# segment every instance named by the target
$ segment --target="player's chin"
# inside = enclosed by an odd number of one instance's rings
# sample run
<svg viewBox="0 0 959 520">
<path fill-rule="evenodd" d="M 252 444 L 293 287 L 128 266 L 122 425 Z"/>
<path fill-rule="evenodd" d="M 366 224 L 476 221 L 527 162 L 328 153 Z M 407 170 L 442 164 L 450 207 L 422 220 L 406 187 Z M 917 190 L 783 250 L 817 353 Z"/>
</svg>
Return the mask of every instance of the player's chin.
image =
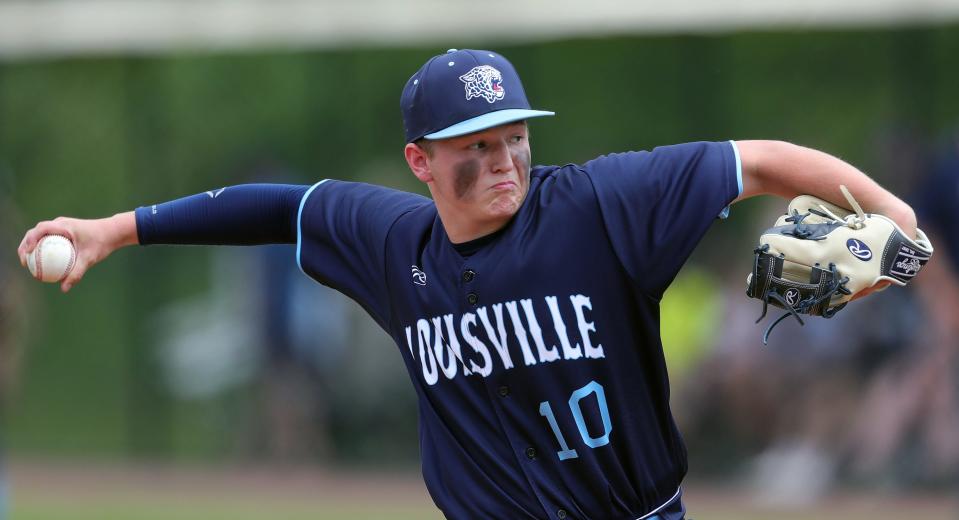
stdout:
<svg viewBox="0 0 959 520">
<path fill-rule="evenodd" d="M 523 198 L 523 194 L 517 190 L 510 192 L 497 194 L 486 207 L 490 217 L 495 218 L 512 217 L 519 209 L 522 203 Z"/>
</svg>

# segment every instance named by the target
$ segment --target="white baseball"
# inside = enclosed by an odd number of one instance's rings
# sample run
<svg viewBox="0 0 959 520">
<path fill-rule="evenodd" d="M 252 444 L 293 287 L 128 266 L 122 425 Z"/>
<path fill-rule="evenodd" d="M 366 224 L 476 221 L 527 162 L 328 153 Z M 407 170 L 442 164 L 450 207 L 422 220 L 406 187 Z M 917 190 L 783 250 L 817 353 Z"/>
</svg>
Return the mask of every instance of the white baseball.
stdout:
<svg viewBox="0 0 959 520">
<path fill-rule="evenodd" d="M 61 235 L 45 235 L 40 239 L 32 252 L 28 254 L 27 259 L 28 268 L 33 276 L 40 281 L 54 283 L 62 281 L 70 272 L 75 264 L 76 256 L 76 250 L 72 242 L 67 238 Z"/>
</svg>

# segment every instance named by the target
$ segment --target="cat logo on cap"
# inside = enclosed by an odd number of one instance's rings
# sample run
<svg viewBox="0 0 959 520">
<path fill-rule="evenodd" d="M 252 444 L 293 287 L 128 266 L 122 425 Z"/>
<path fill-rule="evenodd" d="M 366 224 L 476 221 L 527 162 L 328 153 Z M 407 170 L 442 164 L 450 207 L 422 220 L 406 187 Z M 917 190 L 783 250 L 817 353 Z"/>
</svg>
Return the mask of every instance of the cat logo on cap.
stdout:
<svg viewBox="0 0 959 520">
<path fill-rule="evenodd" d="M 473 68 L 465 74 L 458 78 L 465 83 L 466 101 L 475 98 L 484 98 L 488 103 L 492 103 L 505 97 L 505 90 L 501 84 L 502 80 L 502 75 L 498 70 L 488 65 L 482 65 Z"/>
</svg>

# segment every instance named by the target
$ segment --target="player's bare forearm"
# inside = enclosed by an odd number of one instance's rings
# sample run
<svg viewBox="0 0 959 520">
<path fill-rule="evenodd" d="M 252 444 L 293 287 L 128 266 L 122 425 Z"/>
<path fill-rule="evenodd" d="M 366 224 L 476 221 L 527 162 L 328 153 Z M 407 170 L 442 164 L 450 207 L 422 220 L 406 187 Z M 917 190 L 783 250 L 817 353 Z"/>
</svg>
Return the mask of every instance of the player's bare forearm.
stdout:
<svg viewBox="0 0 959 520">
<path fill-rule="evenodd" d="M 77 253 L 75 264 L 69 274 L 61 283 L 61 290 L 66 293 L 79 281 L 90 267 L 103 260 L 119 248 L 138 243 L 134 213 L 130 211 L 99 219 L 80 219 L 65 217 L 59 217 L 53 220 L 41 222 L 26 232 L 18 250 L 22 266 L 27 267 L 27 255 L 36 247 L 39 240 L 46 235 L 61 235 L 67 237 L 73 243 Z"/>
<path fill-rule="evenodd" d="M 134 211 L 128 211 L 117 214 L 104 220 L 111 240 L 111 252 L 124 247 L 139 244 L 138 239 Z"/>
<path fill-rule="evenodd" d="M 160 204 L 143 207 L 102 219 L 88 220 L 63 217 L 40 223 L 26 233 L 18 251 L 21 263 L 27 267 L 27 257 L 44 235 L 63 235 L 71 241 L 76 249 L 76 261 L 68 276 L 61 283 L 61 289 L 66 292 L 81 279 L 87 270 L 121 247 L 137 244 L 175 244 L 250 245 L 272 243 L 293 243 L 296 239 L 296 216 L 299 203 L 309 186 L 269 184 L 249 184 L 218 189 Z"/>
<path fill-rule="evenodd" d="M 908 236 L 915 237 L 916 217 L 912 208 L 893 194 L 886 190 L 860 170 L 836 157 L 823 152 L 780 141 L 758 141 L 737 141 L 742 164 L 743 192 L 737 200 L 743 199 L 762 194 L 773 194 L 789 199 L 801 194 L 810 194 L 843 207 L 849 206 L 838 187 L 845 184 L 866 212 L 882 214 L 894 220 Z"/>
<path fill-rule="evenodd" d="M 124 247 L 138 244 L 138 241 L 134 211 L 127 211 L 102 220 L 103 220 L 110 240 L 111 250 L 115 250 Z"/>
</svg>

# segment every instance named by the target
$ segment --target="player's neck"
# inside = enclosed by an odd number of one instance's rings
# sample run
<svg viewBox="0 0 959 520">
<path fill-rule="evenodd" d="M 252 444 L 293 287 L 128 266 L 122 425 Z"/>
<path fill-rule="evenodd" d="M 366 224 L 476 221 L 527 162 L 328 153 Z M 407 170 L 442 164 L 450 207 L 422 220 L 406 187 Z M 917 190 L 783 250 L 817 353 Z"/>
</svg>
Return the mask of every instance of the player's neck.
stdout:
<svg viewBox="0 0 959 520">
<path fill-rule="evenodd" d="M 508 224 L 512 217 L 510 216 L 492 220 L 477 221 L 460 214 L 437 205 L 437 209 L 443 226 L 450 241 L 455 244 L 465 243 L 488 235 L 500 230 Z"/>
</svg>

